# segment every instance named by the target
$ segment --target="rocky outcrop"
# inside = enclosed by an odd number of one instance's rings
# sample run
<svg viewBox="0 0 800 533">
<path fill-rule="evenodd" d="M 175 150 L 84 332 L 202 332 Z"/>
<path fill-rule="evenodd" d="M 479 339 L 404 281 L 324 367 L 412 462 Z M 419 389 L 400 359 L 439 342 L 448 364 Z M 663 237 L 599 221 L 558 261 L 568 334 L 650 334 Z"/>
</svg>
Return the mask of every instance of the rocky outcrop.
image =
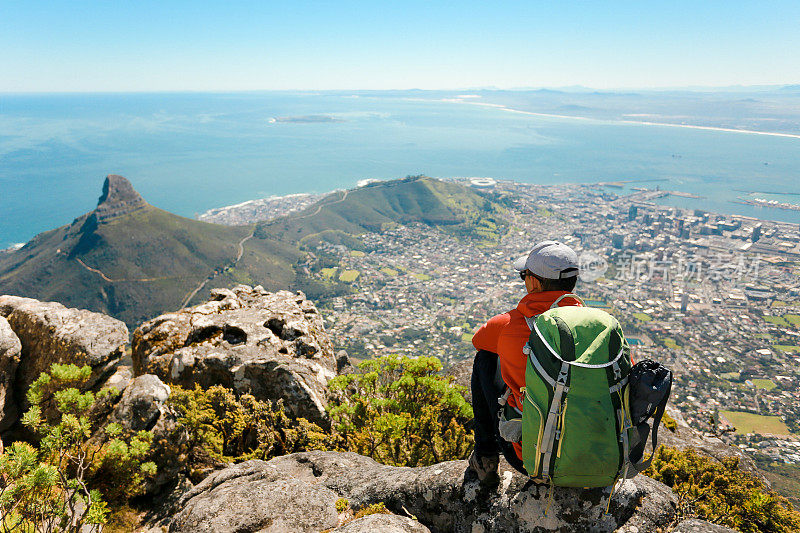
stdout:
<svg viewBox="0 0 800 533">
<path fill-rule="evenodd" d="M 17 408 L 17 415 L 28 408 L 25 396 L 30 385 L 44 371 L 48 371 L 53 363 L 73 363 L 80 366 L 89 365 L 93 370 L 87 388 L 91 388 L 113 371 L 115 365 L 123 354 L 128 340 L 128 330 L 124 323 L 105 315 L 85 310 L 68 308 L 56 302 L 42 302 L 33 299 L 14 296 L 0 296 L 0 316 L 4 316 L 20 343 L 19 365 L 11 383 L 7 385 L 6 400 L 3 412 Z M 3 419 L 3 427 L 7 428 L 16 421 L 13 417 Z"/>
<path fill-rule="evenodd" d="M 148 373 L 155 374 L 165 381 L 187 387 L 220 385 L 251 394 L 262 400 L 285 400 L 285 406 L 289 414 L 326 424 L 327 381 L 336 374 L 336 361 L 320 315 L 314 305 L 303 294 L 284 291 L 270 293 L 259 287 L 253 288 L 241 285 L 231 289 L 212 289 L 212 300 L 201 305 L 162 315 L 141 325 L 133 334 L 132 349 L 134 370 L 137 375 Z"/>
<path fill-rule="evenodd" d="M 105 180 L 101 197 L 98 202 L 98 206 L 92 214 L 96 223 L 108 222 L 114 219 L 143 208 L 148 205 L 141 195 L 137 192 L 126 178 L 118 175 L 108 175 Z"/>
<path fill-rule="evenodd" d="M 396 515 L 414 516 L 433 533 L 506 531 L 527 532 L 554 531 L 613 531 L 624 526 L 632 531 L 651 531 L 668 526 L 675 518 L 676 501 L 671 489 L 643 475 L 621 484 L 611 496 L 610 513 L 605 513 L 610 489 L 565 489 L 536 485 L 506 465 L 502 466 L 500 485 L 493 487 L 482 487 L 463 461 L 454 461 L 418 468 L 386 466 L 354 453 L 314 451 L 279 457 L 266 462 L 254 460 L 235 465 L 212 474 L 186 494 L 179 503 L 177 513 L 164 524 L 173 532 L 232 530 L 243 532 L 275 531 L 278 525 L 288 531 L 317 531 L 336 526 L 335 500 L 346 497 L 354 508 L 381 502 Z"/>
<path fill-rule="evenodd" d="M 19 416 L 18 408 L 14 399 L 14 378 L 20 361 L 21 343 L 6 319 L 0 316 L 0 410 L 0 431 L 5 431 Z"/>
</svg>

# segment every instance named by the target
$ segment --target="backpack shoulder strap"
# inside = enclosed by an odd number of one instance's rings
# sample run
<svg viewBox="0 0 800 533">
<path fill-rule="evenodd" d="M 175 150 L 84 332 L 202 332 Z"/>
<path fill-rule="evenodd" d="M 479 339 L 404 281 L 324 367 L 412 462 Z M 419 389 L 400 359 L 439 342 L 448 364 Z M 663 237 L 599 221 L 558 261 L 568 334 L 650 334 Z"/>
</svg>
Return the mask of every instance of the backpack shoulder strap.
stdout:
<svg viewBox="0 0 800 533">
<path fill-rule="evenodd" d="M 580 302 L 581 306 L 586 307 L 585 303 L 580 297 L 573 293 L 567 293 L 557 298 L 551 305 L 550 309 L 556 308 L 561 300 L 565 298 L 573 298 Z"/>
<path fill-rule="evenodd" d="M 536 317 L 530 317 L 524 316 L 525 321 L 530 331 L 533 331 L 533 328 L 535 323 Z"/>
</svg>

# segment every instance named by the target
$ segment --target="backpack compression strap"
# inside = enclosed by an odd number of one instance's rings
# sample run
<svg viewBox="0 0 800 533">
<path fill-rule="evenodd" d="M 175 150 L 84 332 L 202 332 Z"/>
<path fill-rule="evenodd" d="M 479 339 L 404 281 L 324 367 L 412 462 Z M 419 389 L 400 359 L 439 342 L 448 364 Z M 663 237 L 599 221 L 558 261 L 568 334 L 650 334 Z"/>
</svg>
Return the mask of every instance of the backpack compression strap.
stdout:
<svg viewBox="0 0 800 533">
<path fill-rule="evenodd" d="M 661 420 L 670 396 L 672 382 L 670 381 L 666 393 L 653 415 L 653 425 L 651 433 L 652 452 L 649 458 L 645 460 L 641 460 L 644 454 L 647 438 L 647 424 L 645 423 L 637 427 L 640 437 L 639 441 L 630 452 L 629 456 L 632 460 L 633 465 L 637 472 L 641 473 L 648 468 L 651 464 L 657 449 L 657 435 Z M 639 430 L 643 426 L 643 431 Z"/>
</svg>

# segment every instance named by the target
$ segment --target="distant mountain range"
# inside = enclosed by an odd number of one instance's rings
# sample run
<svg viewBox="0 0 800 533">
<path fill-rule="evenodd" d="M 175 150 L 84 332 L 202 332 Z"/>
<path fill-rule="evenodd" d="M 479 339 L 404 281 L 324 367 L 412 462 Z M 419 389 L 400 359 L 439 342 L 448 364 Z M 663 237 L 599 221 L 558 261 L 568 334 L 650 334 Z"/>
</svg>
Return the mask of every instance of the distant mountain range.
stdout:
<svg viewBox="0 0 800 533">
<path fill-rule="evenodd" d="M 181 217 L 149 205 L 124 177 L 109 174 L 96 209 L 75 219 L 72 223 L 38 235 L 20 249 L 0 255 L 0 294 L 11 294 L 61 302 L 67 306 L 85 308 L 109 314 L 133 325 L 163 312 L 201 301 L 211 280 L 216 288 L 241 283 L 261 285 L 270 290 L 290 288 L 304 290 L 314 297 L 344 288 L 309 276 L 309 266 L 313 267 L 314 255 L 309 253 L 321 240 L 358 248 L 360 241 L 353 236 L 413 222 L 438 226 L 449 233 L 477 235 L 488 241 L 498 239 L 499 205 L 471 187 L 421 176 L 371 184 L 360 188 L 331 194 L 299 213 L 250 226 L 222 226 Z"/>
</svg>

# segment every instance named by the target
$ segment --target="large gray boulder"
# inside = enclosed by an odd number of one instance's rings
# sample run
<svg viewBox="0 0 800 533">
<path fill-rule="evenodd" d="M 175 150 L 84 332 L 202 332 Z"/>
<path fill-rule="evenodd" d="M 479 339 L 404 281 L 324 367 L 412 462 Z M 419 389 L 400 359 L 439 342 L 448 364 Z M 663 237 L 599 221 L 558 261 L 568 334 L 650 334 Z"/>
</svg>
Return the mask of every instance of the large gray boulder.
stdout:
<svg viewBox="0 0 800 533">
<path fill-rule="evenodd" d="M 333 533 L 430 533 L 430 530 L 419 522 L 406 517 L 390 514 L 372 514 L 349 522 L 331 531 Z"/>
<path fill-rule="evenodd" d="M 124 429 L 130 432 L 146 431 L 153 430 L 157 423 L 164 420 L 163 416 L 167 409 L 166 404 L 170 394 L 170 388 L 155 375 L 147 374 L 135 378 L 125 388 L 109 419 L 110 422 L 117 423 Z"/>
<path fill-rule="evenodd" d="M 170 531 L 213 533 L 220 531 L 255 532 L 269 532 L 280 533 L 289 531 L 315 533 L 338 525 L 338 515 L 335 505 L 338 495 L 323 485 L 292 478 L 273 468 L 266 468 L 256 471 L 251 463 L 266 464 L 262 461 L 249 461 L 211 476 L 187 494 L 182 501 L 183 509 L 170 526 Z"/>
<path fill-rule="evenodd" d="M 10 427 L 19 416 L 18 407 L 14 400 L 14 378 L 20 361 L 21 343 L 6 319 L 0 316 L 0 431 L 4 431 Z"/>
<path fill-rule="evenodd" d="M 93 371 L 86 387 L 90 388 L 112 373 L 116 364 L 122 356 L 128 340 L 128 330 L 124 323 L 108 316 L 86 310 L 69 308 L 55 302 L 43 302 L 33 299 L 7 295 L 0 297 L 0 316 L 3 316 L 20 343 L 19 365 L 11 382 L 6 384 L 7 391 L 5 398 L 4 412 L 16 409 L 19 414 L 27 409 L 26 393 L 32 382 L 44 371 L 48 371 L 53 363 L 73 363 L 80 366 L 89 365 Z M 3 428 L 7 428 L 16 421 L 13 417 L 4 417 Z M 12 407 L 9 402 L 16 403 Z"/>
<path fill-rule="evenodd" d="M 212 289 L 212 300 L 201 305 L 162 315 L 141 325 L 133 334 L 132 349 L 134 370 L 137 375 L 149 373 L 156 375 L 166 382 L 188 387 L 220 385 L 253 395 L 262 400 L 285 400 L 285 406 L 291 415 L 326 424 L 327 381 L 335 375 L 336 365 L 331 345 L 316 307 L 303 294 L 284 291 L 270 293 L 262 289 L 241 285 L 231 289 Z"/>
<path fill-rule="evenodd" d="M 267 462 L 254 460 L 235 465 L 212 474 L 186 494 L 178 504 L 178 510 L 168 522 L 169 530 L 175 532 L 210 531 L 227 524 L 228 529 L 243 532 L 265 531 L 266 525 L 279 523 L 289 531 L 316 531 L 335 526 L 335 501 L 346 497 L 354 508 L 381 502 L 394 514 L 414 516 L 433 533 L 513 531 L 522 533 L 548 531 L 576 532 L 583 531 L 611 532 L 624 526 L 641 531 L 651 531 L 668 526 L 675 519 L 676 501 L 671 489 L 643 475 L 621 484 L 611 496 L 610 513 L 605 513 L 610 489 L 553 489 L 533 483 L 503 464 L 500 485 L 493 487 L 482 487 L 463 461 L 454 461 L 418 468 L 386 466 L 354 453 L 313 451 L 278 457 Z M 290 495 L 303 499 L 295 501 Z"/>
</svg>

